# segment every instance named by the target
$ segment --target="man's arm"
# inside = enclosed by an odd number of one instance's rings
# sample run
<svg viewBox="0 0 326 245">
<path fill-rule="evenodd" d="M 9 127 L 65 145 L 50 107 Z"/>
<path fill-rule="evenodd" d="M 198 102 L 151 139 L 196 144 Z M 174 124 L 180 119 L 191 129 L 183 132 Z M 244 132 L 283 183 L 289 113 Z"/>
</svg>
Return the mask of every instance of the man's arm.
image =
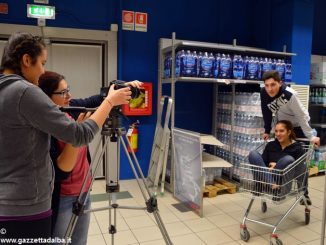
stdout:
<svg viewBox="0 0 326 245">
<path fill-rule="evenodd" d="M 307 110 L 299 100 L 296 96 L 292 96 L 292 97 L 289 102 L 291 107 L 290 107 L 292 111 L 295 116 L 295 118 L 299 124 L 304 134 L 316 147 L 320 147 L 320 138 L 313 135 L 313 131 L 309 124 L 310 117 L 308 112 Z"/>
<path fill-rule="evenodd" d="M 261 108 L 263 116 L 264 124 L 265 135 L 266 134 L 270 134 L 271 129 L 272 117 L 272 113 L 268 107 L 267 105 L 266 94 L 265 94 L 263 89 L 262 89 L 260 94 L 261 98 Z"/>
<path fill-rule="evenodd" d="M 313 136 L 312 129 L 309 124 L 310 118 L 309 114 L 307 110 L 295 95 L 293 93 L 293 95 L 289 101 L 290 102 L 288 102 L 295 118 L 295 119 L 299 124 L 306 137 L 307 137 L 310 141 Z"/>
</svg>

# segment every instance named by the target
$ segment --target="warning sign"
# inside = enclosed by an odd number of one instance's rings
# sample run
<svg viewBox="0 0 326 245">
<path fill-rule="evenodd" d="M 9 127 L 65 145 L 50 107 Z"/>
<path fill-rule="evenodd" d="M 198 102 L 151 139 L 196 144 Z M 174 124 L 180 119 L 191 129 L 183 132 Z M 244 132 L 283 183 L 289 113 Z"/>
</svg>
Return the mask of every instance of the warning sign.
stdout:
<svg viewBox="0 0 326 245">
<path fill-rule="evenodd" d="M 135 29 L 136 31 L 147 32 L 147 13 L 136 12 L 135 15 Z"/>
<path fill-rule="evenodd" d="M 8 4 L 6 3 L 0 3 L 0 14 L 8 14 Z"/>
<path fill-rule="evenodd" d="M 123 10 L 122 13 L 122 30 L 134 30 L 135 27 L 134 26 L 135 21 L 134 20 L 134 13 L 133 11 L 129 11 Z"/>
</svg>

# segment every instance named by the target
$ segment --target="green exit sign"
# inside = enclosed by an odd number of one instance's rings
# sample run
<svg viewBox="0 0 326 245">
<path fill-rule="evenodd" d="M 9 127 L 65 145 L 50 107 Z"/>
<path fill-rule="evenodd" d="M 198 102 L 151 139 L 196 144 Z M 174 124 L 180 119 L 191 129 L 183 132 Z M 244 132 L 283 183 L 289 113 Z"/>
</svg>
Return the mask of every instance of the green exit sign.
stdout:
<svg viewBox="0 0 326 245">
<path fill-rule="evenodd" d="M 51 19 L 55 19 L 55 7 L 51 6 L 39 5 L 27 4 L 27 17 L 34 18 Z"/>
</svg>

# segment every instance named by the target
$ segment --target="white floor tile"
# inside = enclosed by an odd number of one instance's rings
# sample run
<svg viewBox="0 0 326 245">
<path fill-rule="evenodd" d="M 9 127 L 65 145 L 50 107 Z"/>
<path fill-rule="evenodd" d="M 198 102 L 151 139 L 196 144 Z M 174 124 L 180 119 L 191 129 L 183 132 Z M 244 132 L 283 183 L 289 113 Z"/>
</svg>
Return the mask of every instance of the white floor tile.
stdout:
<svg viewBox="0 0 326 245">
<path fill-rule="evenodd" d="M 131 217 L 125 218 L 125 220 L 127 224 L 130 228 L 131 229 L 135 229 L 145 227 L 151 226 L 155 226 L 156 225 L 153 221 L 148 215 L 144 215 L 144 216 Z"/>
<path fill-rule="evenodd" d="M 192 231 L 196 233 L 197 232 L 205 231 L 215 229 L 217 228 L 214 224 L 207 219 L 205 218 L 197 218 L 199 219 L 189 220 L 185 222 L 184 222 Z"/>
<path fill-rule="evenodd" d="M 224 227 L 229 226 L 235 224 L 239 224 L 239 221 L 236 220 L 230 216 L 226 214 L 219 214 L 221 215 L 216 215 L 209 217 L 206 218 L 218 227 Z"/>
<path fill-rule="evenodd" d="M 123 231 L 117 232 L 114 236 L 114 244 L 122 245 L 133 244 L 138 244 L 138 243 L 135 237 L 131 231 L 129 230 L 125 231 Z M 104 238 L 105 238 L 106 244 L 111 245 L 112 243 L 112 238 L 111 234 L 103 234 Z"/>
<path fill-rule="evenodd" d="M 154 226 L 156 227 L 145 227 L 140 229 L 136 229 L 132 230 L 132 231 L 136 238 L 139 242 L 143 242 L 157 240 L 163 239 L 163 237 L 158 227 Z"/>
<path fill-rule="evenodd" d="M 207 244 L 209 245 L 214 244 L 222 244 L 230 242 L 234 241 L 233 240 L 231 237 L 226 234 L 221 230 L 217 228 L 217 229 L 197 233 L 197 234 L 200 238 L 203 241 Z"/>
<path fill-rule="evenodd" d="M 309 242 L 317 239 L 320 238 L 320 234 L 319 234 L 316 232 L 310 230 L 303 226 L 295 228 L 291 229 L 285 231 L 300 241 L 305 242 Z"/>
<path fill-rule="evenodd" d="M 172 239 L 173 244 L 176 245 L 186 245 L 184 244 L 191 245 L 205 245 L 205 244 L 197 235 L 193 234 L 188 234 L 186 235 L 185 235 L 174 237 Z"/>
<path fill-rule="evenodd" d="M 100 245 L 106 245 L 106 243 L 104 237 L 101 235 L 92 235 L 90 236 L 89 234 L 87 241 L 87 245 L 95 245 L 93 244 Z"/>
<path fill-rule="evenodd" d="M 160 216 L 169 234 L 171 241 L 175 244 L 192 244 L 196 245 L 205 244 L 215 244 L 232 245 L 236 244 L 259 245 L 268 244 L 272 228 L 258 224 L 247 222 L 247 227 L 251 236 L 248 244 L 240 239 L 240 224 L 242 220 L 250 199 L 239 193 L 220 195 L 214 198 L 204 198 L 203 202 L 204 218 L 200 218 L 195 212 L 181 212 L 171 205 L 179 203 L 170 192 L 165 192 L 164 196 L 157 197 Z M 320 234 L 323 212 L 324 184 L 325 176 L 309 178 L 309 194 L 312 200 L 310 225 L 304 225 L 304 207 L 298 204 L 288 217 L 281 224 L 277 233 L 284 244 L 302 244 L 315 245 L 320 244 Z M 127 244 L 136 245 L 163 245 L 165 242 L 153 215 L 143 210 L 117 209 L 117 227 L 118 231 L 115 236 L 115 244 L 122 245 Z M 88 245 L 102 245 L 111 244 L 111 236 L 108 232 L 109 215 L 107 210 L 92 213 L 88 239 Z M 267 203 L 268 208 L 266 213 L 262 213 L 260 199 L 254 201 L 249 217 L 265 222 L 274 223 L 282 217 L 293 202 L 290 200 L 284 204 L 278 205 Z M 124 180 L 120 182 L 121 190 L 129 192 L 134 198 L 121 199 L 116 202 L 121 206 L 138 207 L 145 207 L 144 201 L 138 186 L 135 180 Z M 105 180 L 95 180 L 92 193 L 105 193 Z M 92 208 L 107 206 L 108 202 L 92 202 Z"/>
<path fill-rule="evenodd" d="M 102 233 L 100 228 L 97 222 L 93 222 L 95 223 L 90 223 L 88 232 L 88 236 L 97 235 L 101 235 Z"/>
</svg>

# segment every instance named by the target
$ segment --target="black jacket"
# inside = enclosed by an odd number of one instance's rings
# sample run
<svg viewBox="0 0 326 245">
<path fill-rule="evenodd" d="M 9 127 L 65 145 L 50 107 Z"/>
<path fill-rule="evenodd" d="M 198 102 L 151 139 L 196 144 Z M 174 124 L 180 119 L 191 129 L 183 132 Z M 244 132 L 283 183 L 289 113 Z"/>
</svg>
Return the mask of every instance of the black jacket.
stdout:
<svg viewBox="0 0 326 245">
<path fill-rule="evenodd" d="M 295 142 L 290 145 L 286 147 L 282 150 L 281 146 L 277 139 L 275 139 L 275 140 L 268 143 L 265 148 L 262 155 L 264 161 L 267 167 L 268 166 L 270 162 L 276 162 L 283 157 L 287 155 L 291 156 L 296 160 L 302 156 L 304 152 L 304 151 L 300 142 Z"/>
</svg>

